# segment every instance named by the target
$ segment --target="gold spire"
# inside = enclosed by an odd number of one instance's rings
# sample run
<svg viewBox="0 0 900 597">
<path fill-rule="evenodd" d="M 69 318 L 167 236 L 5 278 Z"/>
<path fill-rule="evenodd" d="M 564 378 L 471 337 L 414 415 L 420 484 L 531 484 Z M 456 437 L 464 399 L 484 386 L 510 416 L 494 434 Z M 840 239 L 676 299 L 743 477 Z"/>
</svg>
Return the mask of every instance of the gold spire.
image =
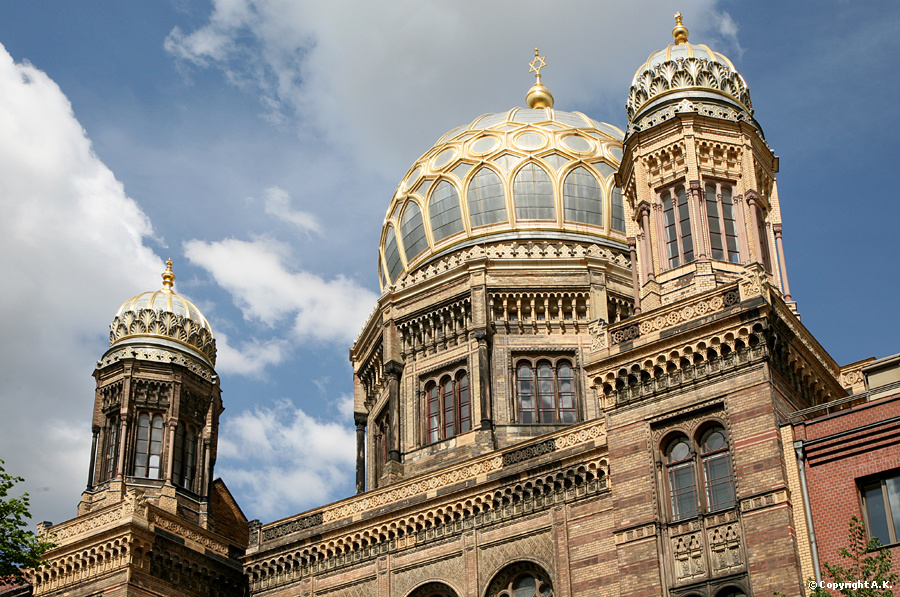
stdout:
<svg viewBox="0 0 900 597">
<path fill-rule="evenodd" d="M 682 44 L 688 42 L 688 29 L 683 24 L 682 19 L 682 15 L 680 12 L 676 12 L 674 16 L 677 25 L 673 28 L 672 33 L 676 45 Z"/>
<path fill-rule="evenodd" d="M 162 275 L 163 283 L 164 288 L 170 290 L 172 289 L 176 277 L 173 272 L 172 267 L 173 263 L 171 259 L 169 259 L 165 262 L 167 267 L 165 271 Z"/>
<path fill-rule="evenodd" d="M 541 69 L 546 66 L 545 56 L 540 56 L 538 48 L 535 48 L 534 54 L 535 58 L 530 63 L 530 68 L 529 73 L 534 72 L 536 81 L 534 86 L 528 92 L 526 96 L 526 103 L 529 108 L 553 108 L 554 99 L 551 93 L 541 82 Z"/>
</svg>

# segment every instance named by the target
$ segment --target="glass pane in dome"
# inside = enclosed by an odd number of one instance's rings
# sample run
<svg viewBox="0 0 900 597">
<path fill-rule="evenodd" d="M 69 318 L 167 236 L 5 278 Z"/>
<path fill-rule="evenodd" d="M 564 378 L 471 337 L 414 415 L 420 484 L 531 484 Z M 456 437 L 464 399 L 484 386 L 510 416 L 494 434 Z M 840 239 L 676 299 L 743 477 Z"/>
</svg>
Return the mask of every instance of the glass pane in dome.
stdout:
<svg viewBox="0 0 900 597">
<path fill-rule="evenodd" d="M 616 169 L 611 165 L 605 162 L 595 162 L 591 165 L 599 171 L 604 178 L 607 178 L 614 173 Z"/>
<path fill-rule="evenodd" d="M 544 169 L 532 162 L 525 165 L 516 175 L 513 186 L 513 194 L 517 220 L 555 220 L 555 210 L 552 181 Z"/>
<path fill-rule="evenodd" d="M 512 170 L 519 163 L 524 159 L 524 157 L 512 154 L 506 153 L 493 159 L 493 161 L 506 171 Z"/>
<path fill-rule="evenodd" d="M 588 123 L 584 118 L 577 114 L 568 112 L 556 111 L 555 114 L 555 120 L 560 123 L 573 127 L 580 128 L 588 127 Z"/>
<path fill-rule="evenodd" d="M 456 154 L 456 150 L 453 148 L 448 148 L 440 153 L 435 157 L 432 165 L 436 168 L 440 168 L 448 163 L 454 158 Z"/>
<path fill-rule="evenodd" d="M 541 157 L 541 159 L 549 164 L 556 170 L 558 170 L 569 161 L 569 159 L 557 153 L 553 153 Z"/>
<path fill-rule="evenodd" d="M 527 150 L 533 150 L 542 147 L 546 142 L 546 138 L 541 134 L 534 132 L 527 132 L 516 136 L 514 142 L 517 147 Z"/>
<path fill-rule="evenodd" d="M 496 113 L 483 116 L 473 124 L 472 128 L 486 128 L 506 121 L 506 113 Z"/>
<path fill-rule="evenodd" d="M 422 168 L 423 167 L 419 166 L 411 173 L 407 179 L 407 188 L 412 188 L 418 180 L 422 173 Z"/>
<path fill-rule="evenodd" d="M 523 123 L 533 123 L 551 120 L 544 109 L 540 108 L 541 109 L 518 109 L 515 113 L 512 119 L 514 122 Z"/>
<path fill-rule="evenodd" d="M 623 140 L 624 136 L 622 132 L 615 127 L 606 123 L 594 120 L 591 121 L 595 128 L 608 135 L 614 138 L 619 140 Z"/>
<path fill-rule="evenodd" d="M 393 226 L 389 226 L 388 232 L 386 238 L 384 251 L 388 269 L 389 283 L 397 279 L 397 276 L 402 272 L 403 267 L 397 243 L 395 231 Z"/>
<path fill-rule="evenodd" d="M 522 125 L 518 124 L 507 124 L 500 126 L 492 129 L 503 132 L 508 132 L 520 129 Z"/>
<path fill-rule="evenodd" d="M 603 192 L 598 180 L 583 167 L 578 167 L 566 177 L 563 188 L 564 208 L 564 217 L 566 221 L 585 223 L 599 226 L 603 226 Z"/>
<path fill-rule="evenodd" d="M 470 146 L 470 152 L 477 154 L 485 154 L 495 150 L 499 147 L 500 141 L 497 137 L 489 136 L 485 136 L 474 141 Z"/>
<path fill-rule="evenodd" d="M 454 175 L 461 181 L 465 178 L 466 174 L 470 171 L 473 166 L 473 164 L 463 162 L 454 168 L 451 172 Z"/>
<path fill-rule="evenodd" d="M 418 187 L 415 192 L 424 198 L 426 196 L 429 189 L 434 181 L 431 179 L 426 179 Z"/>
<path fill-rule="evenodd" d="M 436 186 L 429 203 L 429 217 L 435 243 L 451 235 L 463 230 L 458 193 L 455 187 L 447 181 L 442 181 Z"/>
<path fill-rule="evenodd" d="M 564 145 L 573 151 L 581 153 L 589 152 L 592 148 L 591 143 L 586 139 L 579 136 L 574 135 L 563 138 L 563 142 Z"/>
<path fill-rule="evenodd" d="M 613 146 L 608 148 L 610 152 L 616 161 L 621 162 L 623 155 L 623 149 L 617 146 Z"/>
<path fill-rule="evenodd" d="M 425 232 L 421 213 L 420 209 L 416 203 L 411 201 L 407 205 L 402 216 L 401 227 L 401 233 L 407 261 L 408 262 L 428 248 L 428 244 Z"/>
<path fill-rule="evenodd" d="M 621 232 L 625 232 L 624 205 L 621 189 L 618 187 L 614 187 L 612 191 L 611 206 L 611 228 Z"/>
<path fill-rule="evenodd" d="M 470 218 L 471 227 L 475 227 L 508 221 L 503 184 L 499 176 L 491 169 L 482 166 L 475 174 L 468 186 L 466 195 Z"/>
</svg>

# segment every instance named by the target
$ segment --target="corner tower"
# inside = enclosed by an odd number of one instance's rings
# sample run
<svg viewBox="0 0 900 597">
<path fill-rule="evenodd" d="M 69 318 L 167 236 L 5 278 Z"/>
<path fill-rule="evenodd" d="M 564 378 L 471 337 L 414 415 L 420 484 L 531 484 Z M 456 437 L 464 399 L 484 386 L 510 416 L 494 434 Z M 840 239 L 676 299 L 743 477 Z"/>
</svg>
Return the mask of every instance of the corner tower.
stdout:
<svg viewBox="0 0 900 597">
<path fill-rule="evenodd" d="M 795 311 L 790 293 L 781 241 L 781 219 L 775 174 L 778 170 L 778 160 L 765 140 L 761 126 L 755 120 L 748 86 L 729 59 L 704 45 L 688 43 L 688 31 L 679 12 L 673 32 L 674 43 L 652 54 L 635 72 L 626 105 L 628 120 L 622 164 L 616 177 L 634 214 L 628 233 L 636 242 L 637 262 L 635 299 L 644 311 L 730 283 L 750 269 L 766 279 Z"/>
</svg>

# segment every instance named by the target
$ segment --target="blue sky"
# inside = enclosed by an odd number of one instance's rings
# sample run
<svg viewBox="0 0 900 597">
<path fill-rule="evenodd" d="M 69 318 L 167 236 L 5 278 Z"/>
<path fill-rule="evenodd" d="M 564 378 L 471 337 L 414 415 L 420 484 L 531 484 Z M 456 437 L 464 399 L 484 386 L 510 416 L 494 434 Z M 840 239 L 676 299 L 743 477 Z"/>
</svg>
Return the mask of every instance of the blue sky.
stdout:
<svg viewBox="0 0 900 597">
<path fill-rule="evenodd" d="M 555 95 L 557 109 L 577 110 L 624 128 L 624 103 L 633 72 L 651 52 L 670 43 L 673 11 L 682 11 L 693 43 L 705 43 L 730 57 L 749 84 L 758 120 L 782 164 L 778 178 L 790 283 L 805 324 L 840 364 L 899 352 L 897 307 L 896 168 L 898 133 L 900 10 L 896 2 L 737 2 L 716 0 L 563 3 L 473 2 L 322 3 L 281 0 L 74 2 L 6 2 L 0 30 L 0 271 L 9 286 L 0 298 L 0 413 L 0 455 L 9 471 L 26 476 L 36 520 L 71 518 L 87 477 L 94 364 L 107 347 L 108 323 L 125 298 L 158 287 L 165 258 L 175 260 L 176 289 L 202 307 L 217 333 L 225 410 L 217 468 L 250 518 L 274 519 L 348 495 L 353 490 L 350 345 L 378 295 L 375 261 L 380 226 L 393 191 L 411 163 L 445 132 L 486 113 L 521 105 L 532 80 L 526 66 L 536 45 L 548 59 L 543 81 Z"/>
</svg>

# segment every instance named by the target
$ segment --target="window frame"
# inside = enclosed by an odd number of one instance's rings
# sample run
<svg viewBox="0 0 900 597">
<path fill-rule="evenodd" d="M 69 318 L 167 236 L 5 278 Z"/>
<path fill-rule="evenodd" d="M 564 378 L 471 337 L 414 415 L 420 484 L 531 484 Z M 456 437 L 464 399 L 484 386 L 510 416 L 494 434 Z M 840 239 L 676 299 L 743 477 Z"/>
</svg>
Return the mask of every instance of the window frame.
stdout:
<svg viewBox="0 0 900 597">
<path fill-rule="evenodd" d="M 162 479 L 165 472 L 163 457 L 165 443 L 166 445 L 164 416 L 158 411 L 142 411 L 136 413 L 137 424 L 135 429 L 134 442 L 134 458 L 131 469 L 133 477 L 147 479 Z M 145 440 L 141 439 L 142 417 L 147 417 L 147 436 Z M 154 440 L 154 431 L 159 431 L 159 440 Z M 139 464 L 138 459 L 143 455 L 145 459 L 144 464 Z M 142 441 L 146 441 L 146 445 L 142 452 L 141 445 Z M 157 463 L 155 466 L 150 462 L 155 456 Z"/>
<path fill-rule="evenodd" d="M 666 266 L 664 271 L 672 270 L 695 261 L 697 257 L 694 244 L 696 233 L 692 215 L 691 196 L 688 186 L 684 181 L 678 181 L 657 191 L 657 200 L 659 207 L 659 229 L 661 233 L 659 247 L 660 253 L 660 263 Z M 680 203 L 679 188 L 683 194 L 684 201 Z M 672 207 L 667 210 L 667 200 Z M 673 245 L 677 254 L 672 254 Z M 683 214 L 682 207 L 686 210 Z"/>
<path fill-rule="evenodd" d="M 735 182 L 711 178 L 704 178 L 701 182 L 701 192 L 702 218 L 705 224 L 706 238 L 710 259 L 736 264 L 742 264 L 745 258 L 741 249 L 742 218 L 739 213 Z M 713 253 L 713 231 L 710 225 L 711 215 L 709 211 L 709 203 L 715 203 L 717 211 L 715 218 L 719 231 L 721 257 L 716 257 Z M 731 220 L 727 219 L 724 212 L 725 203 L 724 198 L 726 189 L 730 192 Z M 709 201 L 708 187 L 714 187 L 715 201 Z M 734 251 L 728 245 L 728 237 L 734 238 Z M 730 220 L 731 226 L 731 231 L 729 234 L 728 225 Z"/>
<path fill-rule="evenodd" d="M 669 521 L 673 523 L 733 509 L 737 506 L 737 501 L 734 483 L 735 478 L 730 436 L 724 424 L 717 420 L 711 420 L 699 426 L 692 434 L 680 429 L 674 429 L 668 433 L 659 445 L 662 472 L 663 494 L 667 496 L 666 513 Z M 690 512 L 678 513 L 676 509 L 675 493 L 678 489 L 674 488 L 673 471 L 690 468 L 694 499 L 696 509 Z M 675 445 L 683 440 L 688 446 L 688 456 L 674 461 L 670 461 L 670 452 Z M 725 484 L 730 488 L 731 500 L 713 503 L 713 490 Z M 710 478 L 710 464 L 724 460 L 727 466 L 727 475 Z M 714 431 L 720 431 L 725 441 L 720 447 L 708 450 L 705 444 Z"/>
<path fill-rule="evenodd" d="M 582 421 L 582 414 L 578 378 L 579 380 L 577 361 L 575 356 L 566 354 L 554 358 L 542 357 L 516 357 L 513 366 L 513 388 L 515 423 L 523 425 L 571 425 Z M 564 393 L 571 396 L 571 407 L 563 408 L 561 398 L 564 394 L 560 374 L 563 367 L 567 367 L 572 375 L 566 380 L 570 382 L 570 389 Z M 532 407 L 524 409 L 522 397 L 530 395 Z M 552 407 L 546 408 L 542 402 L 543 397 L 552 400 Z M 527 378 L 522 377 L 521 372 L 526 366 L 531 372 Z M 541 376 L 542 367 L 547 367 L 550 376 Z M 526 385 L 530 386 L 530 394 L 523 391 Z M 531 421 L 526 421 L 525 413 L 531 414 Z M 564 413 L 570 416 L 572 420 L 565 420 Z M 552 420 L 545 420 L 544 413 L 549 413 L 547 418 Z M 546 389 L 548 385 L 551 392 L 548 394 Z M 545 383 L 542 390 L 542 379 Z"/>
<path fill-rule="evenodd" d="M 473 430 L 471 381 L 466 367 L 460 367 L 450 371 L 444 370 L 422 381 L 423 389 L 422 445 L 432 445 L 458 436 Z"/>
<path fill-rule="evenodd" d="M 896 480 L 897 487 L 896 500 L 900 504 L 900 471 L 894 470 L 857 480 L 857 484 L 861 510 L 866 527 L 867 538 L 871 540 L 874 536 L 872 530 L 871 518 L 868 503 L 869 499 L 866 495 L 866 489 L 877 484 L 881 488 L 882 504 L 885 515 L 885 521 L 888 533 L 889 542 L 882 542 L 882 546 L 893 546 L 900 543 L 900 521 L 896 520 L 900 517 L 900 507 L 896 513 L 891 508 L 890 492 L 887 481 Z M 881 537 L 878 538 L 881 543 Z"/>
<path fill-rule="evenodd" d="M 197 425 L 179 419 L 175 433 L 175 443 L 173 447 L 173 461 L 172 484 L 190 491 L 194 491 L 193 487 L 197 477 L 197 461 L 200 436 L 197 430 Z M 189 439 L 189 434 L 193 434 L 193 438 Z"/>
</svg>

